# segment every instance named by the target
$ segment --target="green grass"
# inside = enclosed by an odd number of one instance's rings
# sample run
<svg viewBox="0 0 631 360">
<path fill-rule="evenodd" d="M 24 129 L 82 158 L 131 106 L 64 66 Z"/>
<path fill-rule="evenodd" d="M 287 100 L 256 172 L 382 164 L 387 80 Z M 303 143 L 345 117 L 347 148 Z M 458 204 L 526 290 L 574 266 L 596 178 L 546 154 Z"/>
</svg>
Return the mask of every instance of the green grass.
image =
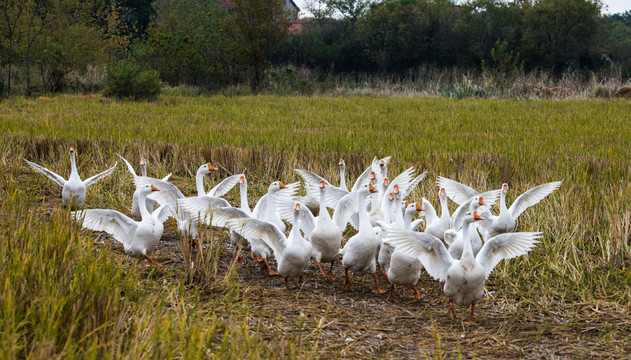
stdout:
<svg viewBox="0 0 631 360">
<path fill-rule="evenodd" d="M 554 309 L 559 303 L 582 304 L 610 303 L 628 308 L 631 304 L 631 192 L 630 101 L 617 100 L 540 101 L 353 97 L 348 98 L 259 96 L 247 97 L 162 97 L 158 102 L 138 103 L 111 100 L 97 96 L 63 96 L 37 99 L 13 98 L 0 103 L 1 159 L 5 172 L 0 177 L 0 278 L 1 344 L 3 358 L 43 357 L 130 358 L 226 358 L 311 357 L 317 353 L 317 341 L 298 329 L 271 338 L 259 315 L 248 313 L 248 300 L 254 296 L 236 277 L 217 271 L 218 249 L 203 258 L 184 253 L 185 263 L 195 261 L 197 268 L 154 270 L 96 244 L 59 208 L 58 188 L 42 176 L 33 173 L 21 162 L 24 157 L 65 175 L 69 174 L 68 146 L 77 147 L 79 172 L 86 178 L 112 165 L 118 152 L 136 164 L 141 156 L 148 157 L 150 174 L 161 176 L 173 171 L 172 180 L 187 194 L 193 193 L 192 176 L 200 164 L 210 161 L 222 171 L 209 177 L 209 183 L 247 168 L 252 203 L 265 191 L 270 180 L 297 181 L 293 168 L 306 168 L 336 181 L 336 161 L 345 158 L 351 180 L 376 156 L 393 155 L 390 175 L 411 166 L 431 172 L 411 198 L 418 201 L 423 195 L 437 204 L 436 175 L 447 176 L 482 190 L 499 188 L 504 181 L 510 184 L 509 204 L 521 193 L 540 183 L 563 179 L 563 187 L 522 215 L 517 226 L 524 231 L 544 231 L 544 241 L 530 254 L 498 265 L 487 286 L 501 289 L 500 299 L 507 299 L 516 309 Z M 86 207 L 126 210 L 133 191 L 126 169 L 117 169 L 114 176 L 90 188 Z M 293 319 L 292 326 L 300 327 L 300 319 Z M 211 233 L 206 241 L 216 243 Z"/>
</svg>

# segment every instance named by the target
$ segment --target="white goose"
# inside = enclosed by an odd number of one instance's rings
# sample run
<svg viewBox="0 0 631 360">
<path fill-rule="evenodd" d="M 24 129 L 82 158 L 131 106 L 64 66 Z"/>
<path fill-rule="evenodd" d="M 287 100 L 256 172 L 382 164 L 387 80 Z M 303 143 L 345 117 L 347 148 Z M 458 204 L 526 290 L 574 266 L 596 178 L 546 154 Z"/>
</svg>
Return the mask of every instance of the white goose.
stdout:
<svg viewBox="0 0 631 360">
<path fill-rule="evenodd" d="M 444 283 L 444 293 L 448 297 L 454 318 L 456 313 L 453 303 L 460 306 L 471 306 L 471 316 L 466 323 L 474 323 L 474 304 L 484 295 L 484 283 L 496 265 L 503 259 L 508 259 L 525 254 L 529 251 L 538 243 L 537 239 L 542 238 L 542 233 L 528 232 L 502 234 L 487 240 L 477 256 L 474 257 L 470 242 L 466 241 L 461 259 L 457 260 L 453 259 L 440 239 L 428 234 L 395 229 L 387 231 L 386 239 L 397 247 L 411 255 L 419 258 L 428 273 L 434 278 Z M 465 227 L 475 221 L 484 219 L 475 212 L 465 214 Z"/>
<path fill-rule="evenodd" d="M 500 189 L 492 190 L 478 194 L 478 192 L 472 188 L 468 186 L 453 180 L 439 176 L 437 181 L 437 185 L 442 188 L 445 188 L 447 196 L 460 206 L 452 213 L 452 220 L 451 227 L 457 230 L 462 226 L 462 219 L 464 214 L 469 211 L 472 199 L 477 195 L 482 196 L 489 207 L 490 207 L 499 199 L 501 190 Z"/>
<path fill-rule="evenodd" d="M 312 256 L 316 262 L 321 274 L 326 278 L 333 279 L 333 267 L 340 250 L 342 237 L 342 233 L 333 221 L 326 207 L 326 187 L 327 185 L 323 179 L 320 183 L 320 204 L 319 215 L 315 220 L 315 226 L 310 234 L 310 238 L 313 249 Z M 325 273 L 321 264 L 323 262 L 330 262 L 331 264 L 328 273 Z"/>
<path fill-rule="evenodd" d="M 508 184 L 504 183 L 502 186 L 500 198 L 500 214 L 491 223 L 484 227 L 485 237 L 492 237 L 502 233 L 515 231 L 515 223 L 520 214 L 528 208 L 538 203 L 562 185 L 561 180 L 540 185 L 533 188 L 520 195 L 508 209 L 506 205 L 506 195 L 509 189 Z"/>
<path fill-rule="evenodd" d="M 137 218 L 141 218 L 141 214 L 139 208 L 139 200 L 138 200 L 140 189 L 137 187 L 133 195 L 131 213 L 132 217 Z M 135 171 L 132 165 L 123 157 L 119 154 L 117 154 L 124 162 L 132 175 L 134 179 L 138 176 Z M 141 158 L 140 162 L 141 174 L 140 176 L 147 177 L 147 165 L 145 159 Z M 154 205 L 155 201 L 149 198 L 145 199 L 146 208 L 150 214 L 154 209 Z M 171 174 L 169 174 L 161 180 L 166 182 L 170 178 Z"/>
<path fill-rule="evenodd" d="M 393 293 L 396 285 L 408 285 L 410 288 L 410 297 L 421 300 L 422 296 L 416 286 L 420 276 L 422 265 L 418 257 L 412 256 L 399 248 L 395 247 L 391 254 L 390 261 L 387 272 L 387 277 L 391 285 L 389 295 L 387 299 L 389 301 L 398 302 Z M 402 230 L 410 230 L 411 224 L 411 218 L 424 209 L 417 203 L 413 203 L 406 206 L 405 215 L 405 226 L 399 228 Z M 386 244 L 385 242 L 382 246 Z"/>
<path fill-rule="evenodd" d="M 180 201 L 186 198 L 180 190 L 173 184 L 163 181 L 146 177 L 136 177 L 134 181 L 137 187 L 148 184 L 153 185 L 161 191 L 150 196 L 161 205 L 167 205 L 171 214 L 176 220 L 179 233 L 183 236 L 190 236 L 194 245 L 198 236 L 198 228 L 196 220 L 198 213 L 192 213 L 188 211 L 183 207 L 179 205 Z M 203 179 L 205 175 L 218 169 L 208 163 L 199 167 L 196 174 L 196 184 L 198 197 L 207 197 L 203 183 Z M 223 199 L 219 198 L 213 197 L 213 207 L 230 207 L 229 203 Z M 204 203 L 203 211 L 207 211 L 209 205 Z"/>
<path fill-rule="evenodd" d="M 66 181 L 64 178 L 52 171 L 39 165 L 24 159 L 25 162 L 35 170 L 41 173 L 62 187 L 62 202 L 64 206 L 70 205 L 72 209 L 82 208 L 85 200 L 87 190 L 86 187 L 112 174 L 117 165 L 117 163 L 111 168 L 103 172 L 89 178 L 84 181 L 81 178 L 78 173 L 75 160 L 75 150 L 71 147 L 69 151 L 71 163 L 71 173 L 68 179 Z"/>
<path fill-rule="evenodd" d="M 441 188 L 439 192 L 439 196 L 441 207 L 441 216 L 438 217 L 435 209 L 427 199 L 423 198 L 422 201 L 422 208 L 423 206 L 426 222 L 425 232 L 438 238 L 444 241 L 444 234 L 450 227 L 451 216 L 449 212 L 445 188 Z"/>
<path fill-rule="evenodd" d="M 474 256 L 479 252 L 483 244 L 483 240 L 480 236 L 478 229 L 481 222 L 477 221 L 467 226 L 464 221 L 466 214 L 465 212 L 462 217 L 463 226 L 461 230 L 457 232 L 455 237 L 449 240 L 448 250 L 453 259 L 460 259 L 462 255 L 466 239 L 471 245 Z M 481 196 L 476 196 L 471 203 L 469 212 L 477 211 L 478 214 L 486 221 L 494 218 L 494 217 L 489 210 Z"/>
<path fill-rule="evenodd" d="M 344 289 L 348 291 L 352 290 L 348 273 L 349 270 L 356 272 L 368 272 L 372 273 L 375 283 L 374 293 L 383 293 L 387 291 L 381 288 L 380 289 L 376 274 L 376 253 L 380 245 L 381 241 L 373 229 L 370 223 L 369 215 L 366 208 L 366 198 L 372 193 L 378 192 L 370 183 L 367 185 L 362 186 L 358 192 L 358 196 L 359 230 L 357 234 L 350 238 L 340 252 L 342 255 L 342 263 L 345 267 L 345 280 Z"/>
<path fill-rule="evenodd" d="M 123 244 L 125 252 L 129 255 L 138 258 L 145 258 L 155 265 L 162 266 L 149 257 L 156 247 L 163 233 L 163 222 L 169 215 L 166 206 L 162 206 L 152 213 L 148 212 L 145 205 L 146 196 L 153 191 L 158 191 L 158 189 L 151 185 L 139 186 L 139 207 L 142 219 L 141 221 L 136 221 L 115 210 L 105 209 L 95 209 L 76 211 L 71 213 L 77 220 L 82 221 L 82 226 L 89 229 L 97 231 L 103 231 L 112 235 L 115 240 Z"/>
<path fill-rule="evenodd" d="M 300 207 L 300 203 L 295 203 L 294 225 L 288 237 L 275 225 L 269 222 L 253 218 L 242 218 L 232 219 L 227 222 L 228 227 L 232 230 L 238 233 L 247 239 L 262 239 L 266 244 L 272 248 L 278 263 L 278 271 L 285 279 L 286 288 L 289 288 L 288 282 L 288 278 L 293 277 L 300 277 L 299 282 L 302 282 L 304 269 L 308 266 L 312 250 L 312 246 L 301 234 L 299 228 L 300 216 L 299 218 Z"/>
</svg>

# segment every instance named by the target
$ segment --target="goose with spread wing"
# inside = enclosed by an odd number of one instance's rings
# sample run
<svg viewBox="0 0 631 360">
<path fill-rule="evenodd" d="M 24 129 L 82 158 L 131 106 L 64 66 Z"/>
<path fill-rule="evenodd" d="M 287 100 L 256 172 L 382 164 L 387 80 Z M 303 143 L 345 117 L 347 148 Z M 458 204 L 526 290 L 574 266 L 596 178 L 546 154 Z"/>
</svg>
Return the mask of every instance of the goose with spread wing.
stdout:
<svg viewBox="0 0 631 360">
<path fill-rule="evenodd" d="M 75 158 L 75 150 L 71 147 L 69 151 L 71 163 L 71 174 L 67 180 L 54 172 L 44 167 L 24 159 L 25 162 L 35 170 L 41 173 L 62 187 L 62 202 L 64 206 L 70 206 L 74 209 L 82 208 L 84 204 L 88 186 L 112 174 L 117 165 L 117 163 L 109 169 L 103 172 L 89 178 L 83 181 L 78 173 Z"/>
<path fill-rule="evenodd" d="M 229 228 L 247 239 L 261 239 L 272 249 L 278 263 L 278 271 L 285 279 L 286 288 L 289 288 L 288 279 L 294 277 L 299 277 L 302 283 L 303 272 L 308 265 L 311 256 L 312 248 L 311 244 L 301 235 L 300 229 L 300 213 L 301 207 L 299 203 L 295 203 L 294 226 L 287 237 L 276 225 L 270 222 L 253 218 L 235 218 L 228 221 L 227 224 Z"/>
<path fill-rule="evenodd" d="M 151 213 L 148 212 L 144 203 L 148 194 L 158 190 L 155 186 L 149 185 L 144 185 L 139 187 L 139 209 L 141 213 L 142 221 L 136 221 L 115 210 L 105 209 L 93 209 L 77 211 L 71 213 L 77 220 L 82 222 L 82 226 L 89 229 L 97 231 L 103 231 L 112 235 L 115 240 L 123 244 L 125 252 L 129 255 L 138 258 L 145 258 L 155 265 L 162 266 L 157 263 L 149 256 L 155 249 L 163 233 L 163 222 L 168 218 L 169 214 L 166 206 L 162 206 Z"/>
<path fill-rule="evenodd" d="M 424 267 L 430 276 L 444 283 L 444 292 L 449 301 L 454 317 L 456 317 L 454 303 L 459 306 L 471 306 L 471 315 L 466 323 L 474 323 L 474 311 L 475 303 L 484 295 L 484 284 L 494 268 L 501 260 L 513 258 L 525 254 L 536 246 L 542 236 L 541 232 L 526 232 L 502 234 L 487 240 L 477 256 L 474 255 L 469 241 L 465 241 L 462 257 L 458 260 L 453 259 L 440 239 L 428 234 L 395 229 L 391 229 L 386 234 L 386 240 L 407 253 L 420 259 Z M 474 221 L 485 220 L 474 211 L 465 214 L 464 222 L 466 227 Z"/>
<path fill-rule="evenodd" d="M 538 203 L 560 187 L 562 183 L 561 180 L 540 185 L 533 188 L 520 195 L 508 209 L 506 205 L 506 195 L 509 189 L 508 184 L 503 183 L 500 196 L 500 214 L 489 224 L 483 227 L 486 237 L 492 237 L 502 233 L 511 232 L 515 230 L 515 223 L 520 214 L 524 212 L 528 208 Z"/>
<path fill-rule="evenodd" d="M 165 205 L 169 208 L 170 215 L 176 219 L 178 231 L 184 236 L 190 236 L 195 245 L 198 234 L 198 227 L 196 222 L 198 213 L 194 213 L 190 212 L 183 207 L 179 205 L 180 201 L 186 198 L 180 190 L 175 185 L 161 180 L 139 176 L 134 179 L 136 186 L 140 186 L 149 184 L 156 186 L 160 191 L 149 196 L 161 205 Z M 196 173 L 196 177 L 197 197 L 208 197 L 204 189 L 203 179 L 205 175 L 218 169 L 208 163 L 200 166 Z M 212 197 L 213 207 L 228 207 L 231 205 L 225 200 L 220 198 Z M 202 206 L 204 212 L 208 209 L 207 204 Z"/>
<path fill-rule="evenodd" d="M 139 200 L 138 200 L 140 189 L 136 187 L 132 200 L 132 206 L 131 213 L 132 217 L 137 218 L 141 218 L 141 213 L 139 209 Z M 132 175 L 134 179 L 138 176 L 135 171 L 132 165 L 123 157 L 119 154 L 117 154 L 124 162 L 126 164 L 129 171 Z M 140 176 L 147 177 L 147 165 L 145 159 L 141 158 L 140 162 L 141 174 Z M 154 205 L 155 201 L 146 197 L 145 202 L 146 208 L 150 214 L 154 209 Z M 170 178 L 171 174 L 169 174 L 161 180 L 166 182 Z"/>
</svg>

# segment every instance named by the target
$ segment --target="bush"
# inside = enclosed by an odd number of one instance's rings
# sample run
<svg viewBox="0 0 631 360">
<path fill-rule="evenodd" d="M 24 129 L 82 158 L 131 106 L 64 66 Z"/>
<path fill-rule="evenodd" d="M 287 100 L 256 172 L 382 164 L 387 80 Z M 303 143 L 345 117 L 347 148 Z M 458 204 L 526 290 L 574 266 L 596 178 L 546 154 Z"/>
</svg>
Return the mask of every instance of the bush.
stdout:
<svg viewBox="0 0 631 360">
<path fill-rule="evenodd" d="M 141 71 L 140 66 L 134 62 L 126 61 L 121 61 L 116 68 L 108 72 L 107 84 L 105 91 L 105 96 L 113 96 L 121 98 L 131 98 L 135 100 L 148 100 L 155 99 L 160 92 L 162 85 L 158 72 L 153 70 Z"/>
</svg>

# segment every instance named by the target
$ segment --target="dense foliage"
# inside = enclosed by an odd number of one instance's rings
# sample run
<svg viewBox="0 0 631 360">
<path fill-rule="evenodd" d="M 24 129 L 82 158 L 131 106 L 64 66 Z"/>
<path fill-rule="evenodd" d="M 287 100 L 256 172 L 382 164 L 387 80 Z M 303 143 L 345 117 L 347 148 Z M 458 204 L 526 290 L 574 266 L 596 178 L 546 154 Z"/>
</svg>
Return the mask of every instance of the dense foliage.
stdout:
<svg viewBox="0 0 631 360">
<path fill-rule="evenodd" d="M 598 75 L 626 79 L 631 76 L 631 11 L 605 16 L 600 0 L 470 0 L 459 6 L 452 0 L 313 0 L 307 9 L 313 17 L 299 19 L 286 9 L 283 0 L 238 0 L 230 1 L 208 0 L 0 0 L 0 72 L 5 92 L 17 93 L 100 90 L 108 68 L 125 59 L 136 62 L 144 70 L 156 70 L 163 81 L 172 86 L 189 85 L 212 91 L 247 82 L 255 91 L 269 84 L 268 68 L 291 66 L 308 68 L 327 75 L 360 74 L 407 76 L 420 68 L 459 69 L 494 75 L 493 82 L 498 79 L 497 75 L 546 71 L 559 78 L 567 72 Z"/>
</svg>

